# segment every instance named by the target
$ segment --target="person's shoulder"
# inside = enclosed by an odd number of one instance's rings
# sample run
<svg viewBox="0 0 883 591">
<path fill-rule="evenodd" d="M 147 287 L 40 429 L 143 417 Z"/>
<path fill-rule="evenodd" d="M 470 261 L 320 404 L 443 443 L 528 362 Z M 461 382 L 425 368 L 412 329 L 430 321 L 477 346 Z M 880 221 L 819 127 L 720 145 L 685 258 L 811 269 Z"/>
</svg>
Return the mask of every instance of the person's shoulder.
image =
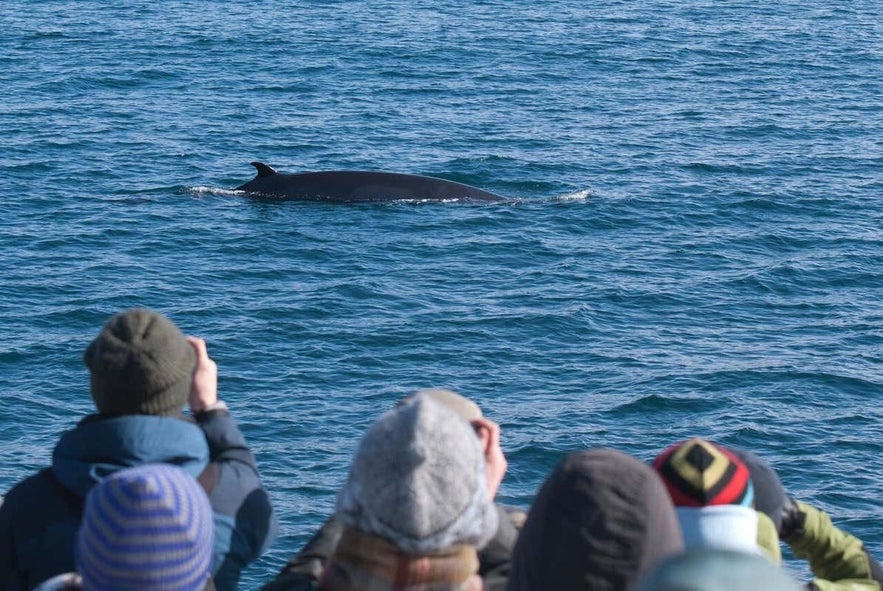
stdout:
<svg viewBox="0 0 883 591">
<path fill-rule="evenodd" d="M 51 496 L 59 496 L 58 485 L 51 468 L 46 467 L 18 482 L 5 494 L 3 502 L 0 506 L 0 512 L 17 512 L 22 505 L 33 505 Z"/>
<path fill-rule="evenodd" d="M 0 525 L 5 535 L 14 535 L 23 539 L 41 535 L 48 524 L 59 524 L 64 523 L 74 531 L 79 522 L 83 504 L 83 498 L 64 488 L 55 478 L 50 467 L 44 469 L 22 480 L 6 493 L 4 501 L 0 506 Z"/>
</svg>

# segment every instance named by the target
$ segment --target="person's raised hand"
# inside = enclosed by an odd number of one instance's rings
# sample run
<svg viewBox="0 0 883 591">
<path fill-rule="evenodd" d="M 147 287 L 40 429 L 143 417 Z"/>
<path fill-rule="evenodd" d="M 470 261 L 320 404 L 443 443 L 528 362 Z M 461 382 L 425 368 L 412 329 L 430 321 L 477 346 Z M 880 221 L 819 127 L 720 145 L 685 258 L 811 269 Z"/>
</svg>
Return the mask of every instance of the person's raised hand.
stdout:
<svg viewBox="0 0 883 591">
<path fill-rule="evenodd" d="M 189 398 L 190 412 L 197 413 L 217 403 L 218 399 L 217 388 L 217 377 L 218 371 L 217 364 L 208 355 L 205 340 L 197 337 L 186 336 L 188 343 L 193 347 L 196 354 L 196 363 L 192 378 L 191 388 Z"/>
<path fill-rule="evenodd" d="M 794 498 L 789 495 L 786 497 L 782 512 L 782 518 L 778 533 L 781 540 L 789 542 L 803 531 L 806 515 L 799 507 Z"/>
</svg>

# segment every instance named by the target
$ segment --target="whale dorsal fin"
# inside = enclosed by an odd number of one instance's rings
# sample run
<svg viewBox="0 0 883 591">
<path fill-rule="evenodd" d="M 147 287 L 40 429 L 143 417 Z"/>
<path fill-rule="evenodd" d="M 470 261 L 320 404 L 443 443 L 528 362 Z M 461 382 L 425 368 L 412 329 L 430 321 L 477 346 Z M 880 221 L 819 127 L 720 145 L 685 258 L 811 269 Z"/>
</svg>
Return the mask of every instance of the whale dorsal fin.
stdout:
<svg viewBox="0 0 883 591">
<path fill-rule="evenodd" d="M 251 165 L 256 168 L 258 177 L 266 177 L 276 175 L 277 171 L 271 167 L 263 163 L 259 162 L 251 162 Z"/>
</svg>

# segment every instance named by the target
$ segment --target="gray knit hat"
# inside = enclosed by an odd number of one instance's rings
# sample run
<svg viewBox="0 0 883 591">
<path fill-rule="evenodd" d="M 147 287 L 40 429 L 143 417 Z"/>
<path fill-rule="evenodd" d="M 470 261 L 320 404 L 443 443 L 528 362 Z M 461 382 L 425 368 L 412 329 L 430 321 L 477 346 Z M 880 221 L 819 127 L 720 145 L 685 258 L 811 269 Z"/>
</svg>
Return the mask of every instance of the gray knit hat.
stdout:
<svg viewBox="0 0 883 591">
<path fill-rule="evenodd" d="M 169 319 L 152 310 L 136 308 L 117 314 L 108 320 L 97 337 L 88 345 L 83 359 L 91 374 L 91 394 L 99 413 L 106 415 L 140 414 L 155 415 L 168 415 L 180 413 L 188 399 L 195 362 L 195 352 L 182 333 Z"/>
<path fill-rule="evenodd" d="M 445 388 L 429 388 L 419 390 L 398 402 L 398 405 L 409 403 L 417 396 L 424 395 L 432 398 L 454 411 L 467 421 L 471 421 L 482 418 L 483 414 L 480 408 L 475 402 L 456 392 Z"/>
<path fill-rule="evenodd" d="M 404 552 L 422 553 L 445 549 L 462 543 L 482 548 L 497 530 L 497 513 L 488 494 L 483 455 L 479 442 L 470 425 L 458 414 L 429 396 L 416 395 L 410 402 L 396 407 L 382 416 L 369 429 L 361 441 L 351 466 L 349 477 L 338 498 L 337 509 L 345 525 L 388 539 Z"/>
</svg>

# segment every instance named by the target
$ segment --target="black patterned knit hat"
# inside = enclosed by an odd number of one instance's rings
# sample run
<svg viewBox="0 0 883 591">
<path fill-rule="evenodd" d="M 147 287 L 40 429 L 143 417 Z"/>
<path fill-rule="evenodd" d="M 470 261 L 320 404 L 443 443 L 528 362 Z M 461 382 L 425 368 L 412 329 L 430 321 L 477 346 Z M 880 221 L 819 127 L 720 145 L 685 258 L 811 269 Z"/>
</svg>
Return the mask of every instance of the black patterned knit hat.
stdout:
<svg viewBox="0 0 883 591">
<path fill-rule="evenodd" d="M 713 505 L 731 504 L 752 507 L 754 499 L 753 486 L 748 469 L 736 455 L 726 449 L 700 438 L 694 438 L 669 447 L 653 461 L 653 467 L 659 473 L 669 492 L 676 507 L 699 507 Z"/>
<path fill-rule="evenodd" d="M 195 352 L 182 333 L 168 318 L 152 310 L 136 308 L 118 314 L 109 319 L 99 334 L 86 349 L 83 359 L 91 373 L 91 393 L 99 414 L 112 416 L 129 414 L 172 415 L 181 412 L 188 399 L 195 362 Z"/>
</svg>

